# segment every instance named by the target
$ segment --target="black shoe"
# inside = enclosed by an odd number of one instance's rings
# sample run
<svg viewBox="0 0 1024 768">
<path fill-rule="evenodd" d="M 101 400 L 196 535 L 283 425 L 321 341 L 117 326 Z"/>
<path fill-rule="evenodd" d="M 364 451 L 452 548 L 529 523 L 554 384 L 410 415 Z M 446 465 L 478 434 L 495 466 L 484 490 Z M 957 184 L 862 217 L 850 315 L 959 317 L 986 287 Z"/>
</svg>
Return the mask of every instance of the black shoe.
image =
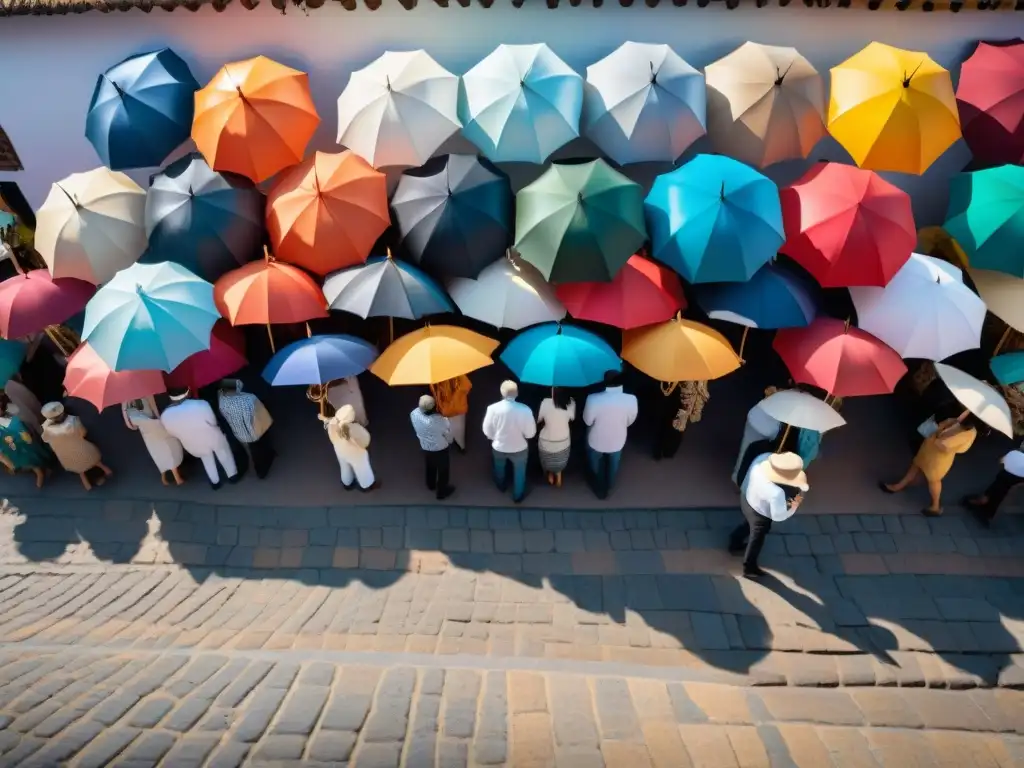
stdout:
<svg viewBox="0 0 1024 768">
<path fill-rule="evenodd" d="M 355 487 L 355 483 L 351 484 L 346 484 L 342 482 L 342 488 L 346 491 L 351 491 Z"/>
<path fill-rule="evenodd" d="M 455 492 L 456 488 L 450 485 L 438 491 L 436 496 L 437 500 L 443 500 L 451 496 Z"/>
<path fill-rule="evenodd" d="M 756 580 L 768 576 L 769 574 L 758 566 L 754 566 L 749 568 L 744 567 L 743 573 L 743 577 L 747 579 Z"/>
<path fill-rule="evenodd" d="M 986 528 L 990 528 L 992 524 L 993 519 L 985 514 L 984 509 L 981 507 L 976 505 L 974 506 L 968 506 L 970 514 L 977 520 L 979 524 Z"/>
<path fill-rule="evenodd" d="M 372 485 L 365 488 L 360 488 L 360 491 L 364 493 L 370 492 L 379 488 L 380 486 L 379 481 L 375 481 Z"/>
<path fill-rule="evenodd" d="M 211 490 L 215 491 L 219 490 L 223 486 L 223 482 L 219 482 L 215 483 L 210 483 Z"/>
</svg>

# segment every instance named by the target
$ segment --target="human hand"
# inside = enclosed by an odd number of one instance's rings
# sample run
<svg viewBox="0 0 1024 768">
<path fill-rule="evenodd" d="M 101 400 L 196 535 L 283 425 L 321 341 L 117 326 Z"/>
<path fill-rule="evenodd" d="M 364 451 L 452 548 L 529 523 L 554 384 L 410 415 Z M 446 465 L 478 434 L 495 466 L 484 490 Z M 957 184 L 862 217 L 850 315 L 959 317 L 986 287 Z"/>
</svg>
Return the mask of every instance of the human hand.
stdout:
<svg viewBox="0 0 1024 768">
<path fill-rule="evenodd" d="M 802 502 L 803 498 L 802 494 L 796 496 L 788 502 L 788 506 L 789 510 L 795 512 Z"/>
</svg>

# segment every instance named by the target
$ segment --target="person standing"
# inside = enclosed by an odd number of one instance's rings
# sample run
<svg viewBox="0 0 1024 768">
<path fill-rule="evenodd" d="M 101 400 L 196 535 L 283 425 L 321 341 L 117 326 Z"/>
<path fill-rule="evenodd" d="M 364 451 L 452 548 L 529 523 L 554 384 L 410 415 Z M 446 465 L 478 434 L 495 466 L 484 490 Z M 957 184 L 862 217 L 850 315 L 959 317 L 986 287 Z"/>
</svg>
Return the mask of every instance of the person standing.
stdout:
<svg viewBox="0 0 1024 768">
<path fill-rule="evenodd" d="M 682 381 L 684 382 L 661 383 L 661 390 L 663 397 L 662 405 L 655 445 L 654 460 L 669 459 L 675 456 L 681 444 L 684 432 L 690 424 L 699 422 L 702 418 L 704 408 L 710 396 L 707 381 Z"/>
<path fill-rule="evenodd" d="M 512 496 L 515 503 L 521 502 L 526 495 L 526 475 L 529 453 L 529 440 L 536 435 L 536 423 L 529 407 L 516 401 L 519 386 L 513 381 L 507 380 L 501 384 L 500 391 L 503 400 L 488 406 L 483 423 L 483 434 L 491 441 L 494 481 L 499 490 L 503 492 L 507 489 L 507 477 L 510 464 L 513 477 L 513 487 Z"/>
<path fill-rule="evenodd" d="M 0 463 L 11 473 L 27 470 L 32 472 L 35 476 L 37 488 L 41 488 L 54 460 L 53 456 L 37 435 L 33 433 L 19 415 L 5 393 L 0 392 Z"/>
<path fill-rule="evenodd" d="M 320 416 L 333 446 L 340 470 L 341 483 L 346 490 L 351 490 L 357 484 L 364 493 L 380 487 L 372 470 L 368 450 L 371 438 L 369 432 L 357 422 L 355 408 L 351 405 L 344 405 L 331 417 Z"/>
<path fill-rule="evenodd" d="M 424 395 L 420 398 L 417 408 L 411 412 L 410 419 L 425 459 L 427 488 L 436 494 L 437 500 L 444 500 L 454 493 L 455 487 L 450 484 L 450 457 L 451 429 L 448 419 L 437 412 L 435 399 L 429 395 Z"/>
<path fill-rule="evenodd" d="M 265 406 L 254 394 L 243 391 L 242 381 L 235 379 L 222 380 L 217 396 L 218 409 L 236 440 L 241 444 L 258 479 L 265 479 L 276 456 L 269 433 L 273 420 Z"/>
<path fill-rule="evenodd" d="M 236 483 L 241 477 L 227 436 L 219 425 L 213 409 L 209 403 L 200 399 L 190 399 L 190 391 L 186 388 L 169 392 L 171 402 L 160 417 L 161 421 L 168 433 L 180 441 L 185 451 L 201 460 L 212 488 L 216 490 L 222 486 L 221 467 L 229 483 Z"/>
<path fill-rule="evenodd" d="M 1006 497 L 1013 488 L 1024 482 L 1024 444 L 1018 449 L 1007 453 L 1000 461 L 1000 469 L 996 476 L 981 495 L 966 496 L 963 503 L 981 523 L 988 528 Z"/>
<path fill-rule="evenodd" d="M 472 388 L 472 384 L 468 376 L 463 375 L 458 377 L 440 382 L 431 386 L 431 394 L 435 400 L 438 412 L 449 420 L 453 441 L 461 451 L 465 453 L 466 443 L 466 418 L 468 411 L 468 395 Z"/>
<path fill-rule="evenodd" d="M 575 420 L 576 410 L 575 402 L 564 389 L 552 388 L 551 396 L 542 400 L 538 410 L 537 425 L 541 428 L 538 440 L 538 450 L 541 465 L 547 476 L 548 483 L 560 488 L 562 483 L 562 473 L 569 462 L 571 441 L 570 423 Z"/>
<path fill-rule="evenodd" d="M 590 477 L 596 495 L 603 500 L 613 489 L 629 427 L 636 421 L 638 410 L 637 397 L 624 392 L 619 372 L 609 371 L 604 376 L 605 390 L 588 396 L 584 409 L 583 420 L 588 429 L 588 464 Z"/>
<path fill-rule="evenodd" d="M 101 485 L 113 474 L 112 470 L 102 462 L 102 457 L 99 448 L 87 439 L 87 431 L 78 417 L 67 414 L 62 403 L 50 402 L 43 406 L 42 415 L 45 420 L 42 426 L 42 440 L 50 446 L 62 467 L 67 471 L 78 474 L 83 485 L 88 492 L 93 487 L 86 473 L 95 468 L 101 469 L 103 475 L 96 484 Z"/>
<path fill-rule="evenodd" d="M 182 485 L 184 481 L 179 469 L 184 457 L 184 451 L 181 443 L 177 438 L 170 435 L 160 420 L 159 413 L 152 397 L 145 400 L 138 399 L 122 405 L 122 416 L 127 427 L 131 430 L 140 432 L 148 452 L 160 474 L 162 485 L 168 485 L 167 472 L 172 475 L 177 485 Z"/>
</svg>

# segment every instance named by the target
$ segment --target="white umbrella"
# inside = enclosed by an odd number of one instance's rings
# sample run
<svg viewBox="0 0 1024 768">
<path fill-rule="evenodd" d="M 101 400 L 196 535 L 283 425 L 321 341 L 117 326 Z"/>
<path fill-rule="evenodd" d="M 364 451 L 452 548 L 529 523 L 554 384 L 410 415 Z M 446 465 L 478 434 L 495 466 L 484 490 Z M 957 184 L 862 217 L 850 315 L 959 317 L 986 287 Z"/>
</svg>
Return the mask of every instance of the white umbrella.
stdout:
<svg viewBox="0 0 1024 768">
<path fill-rule="evenodd" d="M 823 433 L 847 424 L 845 419 L 828 403 L 807 393 L 794 390 L 786 390 L 773 393 L 758 404 L 759 409 L 775 420 L 798 428 L 812 430 Z"/>
<path fill-rule="evenodd" d="M 914 254 L 885 287 L 854 287 L 849 289 L 857 314 L 859 327 L 880 339 L 905 358 L 917 358 L 938 361 L 963 351 L 980 347 L 981 332 L 987 310 L 984 302 L 964 284 L 961 271 L 953 265 L 932 257 Z"/>
<path fill-rule="evenodd" d="M 97 285 L 107 282 L 119 271 L 136 263 L 147 247 L 145 223 L 146 193 L 125 174 L 101 167 L 84 173 L 76 173 L 52 185 L 50 193 L 36 215 L 36 231 L 34 245 L 46 263 L 53 278 L 77 278 Z"/>
<path fill-rule="evenodd" d="M 558 321 L 566 316 L 566 310 L 557 297 L 553 289 L 532 265 L 506 257 L 502 257 L 484 269 L 477 278 L 453 278 L 447 285 L 449 295 L 463 314 L 498 328 L 508 328 L 516 330 L 540 323 Z"/>
<path fill-rule="evenodd" d="M 354 72 L 338 100 L 338 143 L 358 154 L 376 168 L 423 165 L 461 126 L 457 113 L 459 78 L 442 67 L 423 50 L 407 52 L 386 52 L 366 67 Z"/>
<path fill-rule="evenodd" d="M 965 408 L 990 427 L 1009 437 L 1013 437 L 1013 420 L 1008 406 L 1002 395 L 990 385 L 960 370 L 941 363 L 935 363 L 936 371 L 951 393 Z"/>
<path fill-rule="evenodd" d="M 969 275 L 983 301 L 991 312 L 1017 331 L 1024 332 L 1024 280 L 1002 272 L 976 269 L 969 271 Z"/>
</svg>

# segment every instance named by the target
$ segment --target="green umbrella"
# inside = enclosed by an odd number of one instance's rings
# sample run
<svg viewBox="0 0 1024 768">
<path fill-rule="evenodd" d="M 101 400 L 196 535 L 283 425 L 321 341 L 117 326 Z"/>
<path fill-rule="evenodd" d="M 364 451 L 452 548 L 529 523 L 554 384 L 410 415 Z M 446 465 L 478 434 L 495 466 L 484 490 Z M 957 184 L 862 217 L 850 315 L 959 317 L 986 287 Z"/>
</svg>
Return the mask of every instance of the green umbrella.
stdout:
<svg viewBox="0 0 1024 768">
<path fill-rule="evenodd" d="M 1007 165 L 975 172 L 959 174 L 951 181 L 950 198 L 945 229 L 965 251 L 972 268 L 1003 272 L 1018 277 L 1024 277 L 1024 250 L 1020 247 L 1024 239 L 1024 167 Z"/>
<path fill-rule="evenodd" d="M 641 187 L 599 159 L 581 164 L 553 164 L 542 176 L 519 192 L 516 199 L 516 249 L 523 259 L 531 263 L 552 283 L 610 281 L 647 239 Z"/>
</svg>

